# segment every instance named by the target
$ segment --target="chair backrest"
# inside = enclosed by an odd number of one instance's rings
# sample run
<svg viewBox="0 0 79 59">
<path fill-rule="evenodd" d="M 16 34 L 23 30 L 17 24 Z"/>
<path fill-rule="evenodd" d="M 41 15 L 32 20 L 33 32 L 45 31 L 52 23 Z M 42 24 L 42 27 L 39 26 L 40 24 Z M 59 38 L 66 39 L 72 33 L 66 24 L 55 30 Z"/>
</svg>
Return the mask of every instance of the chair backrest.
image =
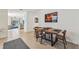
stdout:
<svg viewBox="0 0 79 59">
<path fill-rule="evenodd" d="M 39 36 L 42 35 L 42 28 L 38 28 L 36 29 L 35 30 L 35 34 L 37 38 L 41 37 Z"/>
<path fill-rule="evenodd" d="M 61 33 L 63 33 L 63 38 L 65 38 L 66 34 L 66 30 L 65 30 Z"/>
<path fill-rule="evenodd" d="M 63 31 L 57 34 L 57 38 L 60 39 L 67 39 L 65 38 L 66 34 L 66 30 Z"/>
<path fill-rule="evenodd" d="M 36 27 L 34 28 L 35 32 L 36 32 L 40 31 L 42 27 Z"/>
</svg>

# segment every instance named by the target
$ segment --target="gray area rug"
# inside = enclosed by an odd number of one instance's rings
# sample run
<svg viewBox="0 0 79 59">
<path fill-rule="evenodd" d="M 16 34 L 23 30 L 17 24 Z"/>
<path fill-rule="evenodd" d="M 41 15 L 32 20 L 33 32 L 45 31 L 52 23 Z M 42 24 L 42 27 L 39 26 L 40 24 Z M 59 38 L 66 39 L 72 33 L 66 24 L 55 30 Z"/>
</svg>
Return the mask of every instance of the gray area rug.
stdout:
<svg viewBox="0 0 79 59">
<path fill-rule="evenodd" d="M 21 38 L 20 38 L 7 42 L 5 42 L 3 46 L 3 49 L 29 49 L 29 47 L 25 44 Z"/>
<path fill-rule="evenodd" d="M 74 44 L 70 42 L 67 42 L 67 47 L 66 45 L 67 49 L 79 49 L 79 45 Z M 64 46 L 62 41 L 58 41 L 54 46 L 55 48 L 60 49 L 64 49 Z"/>
<path fill-rule="evenodd" d="M 79 49 L 79 45 L 71 43 L 72 42 L 67 42 L 67 44 L 66 48 L 69 49 Z M 53 46 L 51 46 L 57 49 L 64 49 L 64 47 L 63 42 L 59 40 L 60 41 L 56 42 L 57 43 Z M 45 45 L 49 45 L 47 44 L 51 45 L 51 42 L 44 40 L 43 39 L 43 44 Z"/>
</svg>

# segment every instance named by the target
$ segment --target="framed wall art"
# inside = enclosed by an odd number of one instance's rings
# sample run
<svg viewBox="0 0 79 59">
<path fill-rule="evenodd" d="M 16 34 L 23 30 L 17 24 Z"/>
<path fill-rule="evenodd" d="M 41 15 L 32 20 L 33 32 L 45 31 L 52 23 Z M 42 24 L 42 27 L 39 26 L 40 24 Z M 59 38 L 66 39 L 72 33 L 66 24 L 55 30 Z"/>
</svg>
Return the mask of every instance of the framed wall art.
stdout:
<svg viewBox="0 0 79 59">
<path fill-rule="evenodd" d="M 45 14 L 45 22 L 57 22 L 58 20 L 58 12 L 55 12 L 51 13 Z"/>
</svg>

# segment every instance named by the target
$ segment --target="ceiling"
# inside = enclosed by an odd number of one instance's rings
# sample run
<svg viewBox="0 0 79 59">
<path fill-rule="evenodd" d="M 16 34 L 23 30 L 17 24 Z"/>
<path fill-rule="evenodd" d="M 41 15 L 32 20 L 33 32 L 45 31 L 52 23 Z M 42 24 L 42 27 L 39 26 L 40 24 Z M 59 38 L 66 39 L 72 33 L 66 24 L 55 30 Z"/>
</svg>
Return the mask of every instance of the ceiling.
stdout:
<svg viewBox="0 0 79 59">
<path fill-rule="evenodd" d="M 34 12 L 41 11 L 43 9 L 8 9 L 8 12 L 29 12 L 27 11 Z"/>
<path fill-rule="evenodd" d="M 22 16 L 27 12 L 37 12 L 43 10 L 41 9 L 8 9 L 8 16 Z"/>
</svg>

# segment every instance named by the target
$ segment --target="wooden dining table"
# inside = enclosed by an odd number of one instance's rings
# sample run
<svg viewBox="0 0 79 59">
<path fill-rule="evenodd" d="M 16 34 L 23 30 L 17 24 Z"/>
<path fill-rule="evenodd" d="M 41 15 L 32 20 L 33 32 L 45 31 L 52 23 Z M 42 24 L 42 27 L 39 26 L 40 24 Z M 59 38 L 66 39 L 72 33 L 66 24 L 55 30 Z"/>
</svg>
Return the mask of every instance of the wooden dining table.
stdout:
<svg viewBox="0 0 79 59">
<path fill-rule="evenodd" d="M 45 32 L 44 35 L 45 33 L 45 38 L 44 39 L 51 42 L 51 46 L 55 45 L 56 41 L 56 38 L 54 42 L 54 35 L 56 35 L 62 31 L 61 29 L 57 29 L 49 27 L 36 27 L 36 29 L 40 29 L 44 31 Z M 47 34 L 51 37 L 48 39 L 46 38 L 46 34 Z"/>
</svg>

